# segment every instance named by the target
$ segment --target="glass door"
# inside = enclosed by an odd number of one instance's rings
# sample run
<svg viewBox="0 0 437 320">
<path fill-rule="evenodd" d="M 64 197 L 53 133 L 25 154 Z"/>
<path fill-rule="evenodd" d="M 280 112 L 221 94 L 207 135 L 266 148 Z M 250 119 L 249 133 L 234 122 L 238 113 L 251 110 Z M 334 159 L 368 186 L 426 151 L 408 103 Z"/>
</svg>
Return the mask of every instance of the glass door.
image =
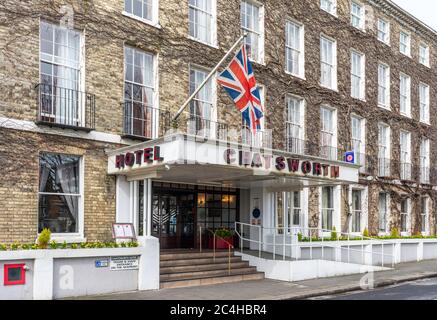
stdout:
<svg viewBox="0 0 437 320">
<path fill-rule="evenodd" d="M 195 229 L 194 220 L 194 194 L 178 193 L 155 192 L 153 195 L 152 222 L 152 235 L 160 239 L 160 245 L 162 249 L 173 248 L 193 248 L 194 246 Z"/>
</svg>

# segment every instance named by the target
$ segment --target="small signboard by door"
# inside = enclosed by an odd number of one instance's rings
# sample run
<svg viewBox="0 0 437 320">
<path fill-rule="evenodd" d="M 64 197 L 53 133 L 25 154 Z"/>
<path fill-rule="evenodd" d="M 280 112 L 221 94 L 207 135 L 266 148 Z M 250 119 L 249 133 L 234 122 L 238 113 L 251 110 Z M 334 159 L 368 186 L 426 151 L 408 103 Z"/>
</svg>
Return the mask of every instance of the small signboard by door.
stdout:
<svg viewBox="0 0 437 320">
<path fill-rule="evenodd" d="M 139 269 L 139 260 L 138 256 L 120 256 L 116 257 L 111 257 L 110 262 L 110 270 L 113 271 L 131 270 L 135 270 Z"/>
</svg>

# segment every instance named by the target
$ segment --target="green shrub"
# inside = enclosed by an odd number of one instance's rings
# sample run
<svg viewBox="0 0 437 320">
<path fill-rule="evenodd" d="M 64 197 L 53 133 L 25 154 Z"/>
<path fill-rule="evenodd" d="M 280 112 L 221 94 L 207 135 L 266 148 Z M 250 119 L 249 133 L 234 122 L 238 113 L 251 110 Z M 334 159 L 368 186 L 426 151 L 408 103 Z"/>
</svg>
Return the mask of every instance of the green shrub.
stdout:
<svg viewBox="0 0 437 320">
<path fill-rule="evenodd" d="M 62 249 L 67 249 L 67 243 L 68 242 L 64 241 L 61 246 Z"/>
<path fill-rule="evenodd" d="M 39 248 L 39 245 L 37 244 L 32 244 L 31 247 L 32 250 L 35 250 Z"/>
<path fill-rule="evenodd" d="M 297 236 L 298 236 L 298 241 L 301 242 L 302 242 L 303 238 L 303 235 L 299 232 Z"/>
<path fill-rule="evenodd" d="M 78 247 L 79 246 L 75 243 L 71 244 L 70 248 L 71 246 L 71 249 L 77 249 Z"/>
<path fill-rule="evenodd" d="M 135 241 L 130 242 L 128 243 L 128 247 L 138 247 L 138 243 Z"/>
<path fill-rule="evenodd" d="M 230 230 L 226 228 L 220 228 L 215 231 L 215 235 L 218 237 L 224 238 L 228 238 L 233 236 L 233 232 Z"/>
<path fill-rule="evenodd" d="M 367 226 L 363 231 L 363 236 L 365 237 L 369 237 L 369 232 L 367 228 Z"/>
<path fill-rule="evenodd" d="M 32 245 L 28 244 L 25 244 L 21 245 L 21 247 L 22 250 L 27 250 L 31 249 Z"/>
<path fill-rule="evenodd" d="M 14 244 L 11 244 L 10 249 L 15 251 L 16 250 L 20 249 L 20 244 L 16 243 L 12 243 Z"/>
<path fill-rule="evenodd" d="M 40 234 L 37 240 L 38 246 L 41 249 L 47 249 L 49 242 L 50 242 L 51 234 L 50 230 L 46 228 L 44 228 L 42 232 Z"/>
<path fill-rule="evenodd" d="M 336 231 L 336 227 L 334 226 L 331 232 L 331 240 L 334 241 L 338 239 L 338 236 Z"/>
<path fill-rule="evenodd" d="M 0 244 L 0 251 L 6 251 L 7 250 L 7 246 L 4 244 Z"/>
<path fill-rule="evenodd" d="M 54 240 L 53 239 L 50 243 L 50 248 L 53 249 L 57 249 L 58 247 L 58 245 L 56 241 Z"/>
<path fill-rule="evenodd" d="M 395 227 L 391 229 L 390 237 L 395 239 L 396 238 L 400 238 L 400 235 L 399 230 Z"/>
</svg>

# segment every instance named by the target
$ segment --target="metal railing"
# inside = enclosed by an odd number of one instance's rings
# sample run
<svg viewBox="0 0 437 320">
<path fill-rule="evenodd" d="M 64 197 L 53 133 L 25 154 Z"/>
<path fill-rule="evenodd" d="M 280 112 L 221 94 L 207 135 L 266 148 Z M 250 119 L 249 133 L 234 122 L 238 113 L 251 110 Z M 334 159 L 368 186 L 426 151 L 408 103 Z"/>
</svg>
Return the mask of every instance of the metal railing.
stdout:
<svg viewBox="0 0 437 320">
<path fill-rule="evenodd" d="M 403 180 L 411 180 L 412 178 L 412 164 L 410 163 L 404 162 L 400 162 L 400 179 Z"/>
<path fill-rule="evenodd" d="M 377 175 L 381 177 L 389 177 L 391 174 L 391 160 L 386 158 L 378 158 L 378 170 Z"/>
<path fill-rule="evenodd" d="M 423 184 L 429 184 L 430 182 L 430 168 L 428 167 L 420 166 L 420 182 Z"/>
<path fill-rule="evenodd" d="M 163 133 L 158 130 L 164 130 L 169 124 L 169 112 L 167 111 L 152 107 L 140 102 L 130 101 L 126 101 L 122 103 L 123 113 L 123 136 L 128 137 L 135 138 L 152 139 L 157 137 Z"/>
<path fill-rule="evenodd" d="M 199 249 L 201 253 L 202 251 L 203 244 L 202 239 L 202 230 L 206 231 L 213 236 L 213 260 L 215 264 L 216 256 L 216 240 L 217 238 L 222 240 L 222 241 L 228 245 L 228 273 L 230 276 L 231 272 L 231 248 L 234 249 L 234 245 L 230 243 L 225 239 L 224 238 L 219 236 L 212 230 L 208 228 L 202 228 L 202 226 L 199 226 L 199 243 L 200 241 Z"/>
<path fill-rule="evenodd" d="M 37 122 L 69 128 L 76 128 L 90 131 L 95 129 L 95 95 L 77 90 L 40 83 L 35 86 L 38 96 L 38 101 Z"/>
<path fill-rule="evenodd" d="M 271 259 L 275 261 L 277 256 L 282 257 L 282 260 L 309 260 L 318 259 L 361 264 L 366 265 L 380 265 L 383 267 L 390 264 L 393 267 L 395 263 L 395 242 L 387 240 L 379 240 L 361 235 L 341 232 L 335 232 L 338 238 L 334 239 L 330 238 L 335 231 L 319 228 L 297 227 L 282 227 L 270 228 L 239 222 L 235 222 L 235 232 L 239 239 L 240 244 L 239 249 L 243 254 L 245 249 L 244 242 L 249 243 L 249 251 L 252 243 L 257 249 L 251 249 L 258 252 L 258 258 L 271 255 Z M 302 250 L 309 251 L 306 258 L 302 258 Z M 374 263 L 374 256 L 380 257 L 380 263 Z M 249 228 L 249 236 L 247 236 L 244 227 Z M 387 253 L 387 246 L 391 247 L 391 253 Z M 328 251 L 334 252 L 333 256 L 328 256 Z M 306 239 L 298 239 L 306 234 Z M 339 250 L 339 256 L 335 254 L 335 250 Z M 375 250 L 374 248 L 380 246 L 380 251 Z M 287 233 L 285 229 L 291 230 L 291 233 Z M 371 250 L 365 249 L 370 245 Z M 302 236 L 296 236 L 299 232 Z M 270 242 L 265 239 L 271 238 Z M 346 254 L 345 258 L 343 255 L 344 251 Z M 370 255 L 370 259 L 365 257 Z M 254 227 L 255 231 L 251 232 Z"/>
</svg>

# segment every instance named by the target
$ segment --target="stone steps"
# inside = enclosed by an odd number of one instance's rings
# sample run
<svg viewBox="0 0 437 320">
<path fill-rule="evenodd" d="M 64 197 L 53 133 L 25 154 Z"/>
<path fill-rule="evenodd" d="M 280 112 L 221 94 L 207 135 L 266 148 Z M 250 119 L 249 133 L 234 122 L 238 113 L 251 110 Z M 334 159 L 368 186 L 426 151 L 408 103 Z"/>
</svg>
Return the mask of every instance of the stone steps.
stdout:
<svg viewBox="0 0 437 320">
<path fill-rule="evenodd" d="M 242 260 L 241 257 L 235 256 L 233 250 L 231 253 L 231 269 L 229 273 L 229 267 L 228 250 L 216 251 L 216 256 L 214 261 L 214 254 L 212 251 L 198 252 L 191 250 L 182 250 L 178 251 L 162 251 L 160 257 L 160 288 L 170 288 L 207 285 L 250 280 L 258 280 L 264 278 L 264 273 L 258 272 L 255 267 L 250 267 L 248 262 Z"/>
<path fill-rule="evenodd" d="M 222 270 L 228 268 L 228 261 L 221 263 L 214 263 L 202 264 L 190 265 L 172 266 L 162 267 L 161 265 L 160 274 L 162 275 L 164 274 L 180 272 L 181 273 L 201 271 L 216 270 Z M 249 263 L 246 261 L 240 261 L 236 258 L 235 261 L 231 263 L 231 268 L 238 268 L 249 267 Z"/>
</svg>

